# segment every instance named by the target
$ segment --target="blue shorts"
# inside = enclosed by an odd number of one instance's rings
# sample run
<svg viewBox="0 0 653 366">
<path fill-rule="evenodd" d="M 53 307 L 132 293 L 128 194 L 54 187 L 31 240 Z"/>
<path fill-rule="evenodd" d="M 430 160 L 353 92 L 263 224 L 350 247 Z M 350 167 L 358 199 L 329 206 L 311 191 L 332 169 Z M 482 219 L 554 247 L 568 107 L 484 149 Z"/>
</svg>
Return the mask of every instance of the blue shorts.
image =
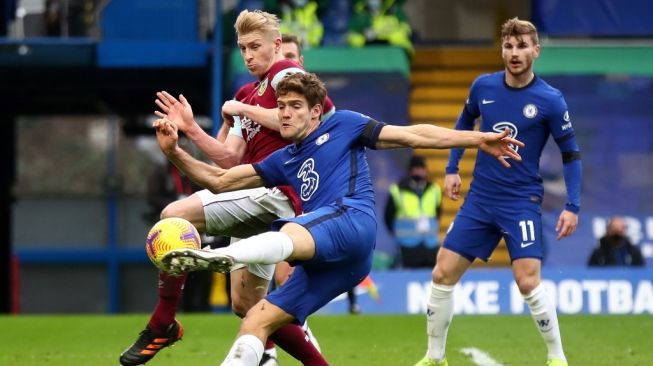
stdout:
<svg viewBox="0 0 653 366">
<path fill-rule="evenodd" d="M 488 202 L 482 201 L 475 195 L 469 193 L 450 227 L 444 240 L 443 247 L 453 251 L 472 261 L 476 258 L 487 261 L 502 237 L 504 237 L 511 260 L 528 257 L 542 259 L 543 255 L 542 222 L 540 204 L 530 202 L 507 202 L 496 201 Z"/>
<path fill-rule="evenodd" d="M 286 223 L 293 222 L 304 226 L 311 234 L 315 242 L 316 248 L 315 256 L 310 260 L 290 263 L 297 266 L 288 281 L 268 295 L 266 299 L 297 319 L 298 323 L 303 324 L 307 317 L 339 295 L 357 286 L 370 272 L 376 236 L 376 219 L 361 211 L 341 205 L 333 204 L 304 215 L 293 218 L 276 220 L 273 224 L 273 230 L 278 230 Z"/>
</svg>

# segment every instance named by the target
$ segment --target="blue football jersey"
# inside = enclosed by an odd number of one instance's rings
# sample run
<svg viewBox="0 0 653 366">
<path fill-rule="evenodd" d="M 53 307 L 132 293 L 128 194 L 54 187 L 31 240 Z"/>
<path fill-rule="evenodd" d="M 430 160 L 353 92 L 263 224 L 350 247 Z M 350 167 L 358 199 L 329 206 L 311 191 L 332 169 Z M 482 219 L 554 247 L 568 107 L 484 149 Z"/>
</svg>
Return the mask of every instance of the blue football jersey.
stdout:
<svg viewBox="0 0 653 366">
<path fill-rule="evenodd" d="M 506 129 L 510 129 L 510 136 L 525 143 L 525 147 L 515 148 L 522 158 L 522 162 L 510 162 L 512 168 L 506 169 L 493 157 L 481 151 L 478 152 L 469 194 L 476 194 L 480 197 L 495 200 L 517 200 L 524 199 L 541 204 L 543 192 L 542 180 L 539 174 L 539 164 L 541 153 L 550 135 L 554 138 L 558 146 L 567 150 L 578 151 L 574 136 L 574 132 L 565 100 L 561 92 L 549 85 L 537 75 L 530 84 L 522 88 L 512 88 L 505 83 L 505 71 L 484 75 L 477 78 L 471 87 L 468 99 L 455 128 L 472 130 L 476 119 L 480 117 L 480 132 L 500 132 Z M 457 173 L 457 165 L 462 153 L 462 149 L 456 149 L 451 152 L 447 173 Z"/>
<path fill-rule="evenodd" d="M 335 112 L 330 118 L 321 122 L 320 126 L 299 144 L 292 144 L 275 152 L 262 161 L 254 165 L 255 170 L 263 179 L 266 186 L 291 185 L 301 199 L 304 211 L 310 212 L 339 200 L 345 205 L 359 209 L 374 217 L 374 194 L 365 153 L 366 146 L 373 148 L 383 124 L 357 112 L 343 110 Z"/>
</svg>

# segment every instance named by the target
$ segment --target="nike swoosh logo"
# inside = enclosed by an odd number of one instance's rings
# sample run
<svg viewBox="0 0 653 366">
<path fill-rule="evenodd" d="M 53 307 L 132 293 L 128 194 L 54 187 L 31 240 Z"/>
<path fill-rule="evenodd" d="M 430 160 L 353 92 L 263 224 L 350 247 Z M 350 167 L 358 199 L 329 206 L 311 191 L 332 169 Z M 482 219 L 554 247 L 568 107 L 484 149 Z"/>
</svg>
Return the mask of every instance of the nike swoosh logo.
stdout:
<svg viewBox="0 0 653 366">
<path fill-rule="evenodd" d="M 289 160 L 285 162 L 284 161 L 284 165 L 286 165 L 296 160 L 294 159 L 297 157 L 294 157 Z"/>
<path fill-rule="evenodd" d="M 489 100 L 483 99 L 482 102 L 482 104 L 490 104 L 496 102 L 493 100 Z"/>
<path fill-rule="evenodd" d="M 534 244 L 536 242 L 531 242 L 523 243 L 522 241 L 521 246 L 521 248 L 525 248 L 529 246 Z"/>
</svg>

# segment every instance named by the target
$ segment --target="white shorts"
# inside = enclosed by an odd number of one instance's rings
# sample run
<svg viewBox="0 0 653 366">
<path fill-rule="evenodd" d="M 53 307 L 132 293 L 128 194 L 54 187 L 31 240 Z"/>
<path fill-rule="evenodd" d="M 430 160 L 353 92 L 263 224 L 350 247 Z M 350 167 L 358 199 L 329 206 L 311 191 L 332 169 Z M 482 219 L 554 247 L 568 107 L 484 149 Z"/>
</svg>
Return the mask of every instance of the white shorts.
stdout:
<svg viewBox="0 0 653 366">
<path fill-rule="evenodd" d="M 217 194 L 212 193 L 208 189 L 196 192 L 203 203 L 207 234 L 214 235 L 229 236 L 233 238 L 245 238 L 269 231 L 272 222 L 277 219 L 294 217 L 295 213 L 291 203 L 287 196 L 277 188 L 267 188 L 261 187 Z M 257 276 L 268 280 L 272 279 L 275 265 L 249 264 L 248 271 Z M 245 264 L 237 264 L 232 270 L 243 268 Z"/>
</svg>

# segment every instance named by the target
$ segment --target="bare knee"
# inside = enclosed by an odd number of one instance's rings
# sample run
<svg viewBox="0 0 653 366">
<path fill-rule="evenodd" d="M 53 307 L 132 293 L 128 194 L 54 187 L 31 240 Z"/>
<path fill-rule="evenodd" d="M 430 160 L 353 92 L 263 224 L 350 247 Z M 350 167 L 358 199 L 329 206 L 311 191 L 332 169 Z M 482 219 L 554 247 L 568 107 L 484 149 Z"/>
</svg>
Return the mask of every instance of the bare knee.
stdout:
<svg viewBox="0 0 653 366">
<path fill-rule="evenodd" d="M 452 286 L 459 282 L 460 279 L 470 265 L 470 261 L 458 254 L 445 248 L 441 248 L 438 252 L 437 262 L 432 272 L 432 282 L 438 284 L 443 285 Z"/>
<path fill-rule="evenodd" d="M 456 284 L 459 280 L 459 276 L 454 275 L 451 271 L 447 271 L 446 269 L 441 266 L 436 265 L 432 271 L 432 279 L 433 283 L 452 286 Z"/>
<path fill-rule="evenodd" d="M 535 288 L 539 285 L 540 281 L 539 277 L 535 276 L 522 276 L 514 278 L 521 294 L 526 295 L 530 294 Z"/>
<path fill-rule="evenodd" d="M 259 291 L 232 291 L 232 303 L 231 307 L 233 312 L 238 316 L 244 318 L 249 310 L 257 303 L 264 298 L 265 294 Z"/>
<path fill-rule="evenodd" d="M 277 306 L 264 299 L 251 307 L 246 316 L 241 323 L 240 334 L 251 334 L 256 336 L 260 339 L 264 340 L 271 334 L 283 326 L 292 322 L 295 318 Z"/>
<path fill-rule="evenodd" d="M 515 281 L 519 289 L 521 294 L 526 295 L 530 294 L 540 283 L 540 270 L 541 264 L 538 259 L 530 258 L 521 258 L 512 262 L 513 270 Z"/>
<path fill-rule="evenodd" d="M 169 204 L 164 208 L 160 214 L 161 219 L 177 217 L 180 218 L 185 218 L 184 215 L 186 213 L 186 209 L 185 211 L 182 206 L 184 206 L 178 201 L 176 201 Z"/>
<path fill-rule="evenodd" d="M 204 232 L 206 231 L 206 227 L 204 209 L 201 200 L 197 194 L 194 194 L 186 198 L 168 204 L 162 211 L 160 215 L 160 219 L 171 218 L 182 218 L 191 222 L 199 231 Z"/>
</svg>

